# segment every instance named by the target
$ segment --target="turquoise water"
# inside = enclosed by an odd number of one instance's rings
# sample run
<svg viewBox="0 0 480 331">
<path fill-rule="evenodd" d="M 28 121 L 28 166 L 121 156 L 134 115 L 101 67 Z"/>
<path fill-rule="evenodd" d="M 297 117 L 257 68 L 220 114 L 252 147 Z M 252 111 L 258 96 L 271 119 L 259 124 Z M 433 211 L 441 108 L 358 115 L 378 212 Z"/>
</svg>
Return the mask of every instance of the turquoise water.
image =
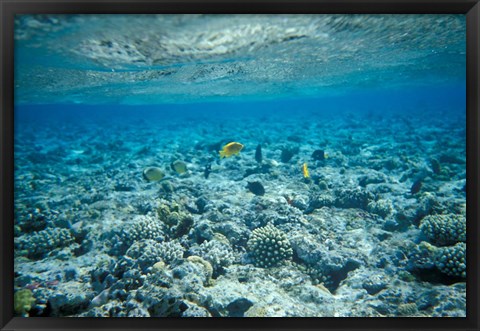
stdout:
<svg viewBox="0 0 480 331">
<path fill-rule="evenodd" d="M 461 15 L 29 15 L 17 17 L 15 35 L 15 292 L 31 293 L 34 299 L 28 309 L 16 311 L 19 316 L 244 317 L 465 316 L 466 100 L 465 16 Z M 218 153 L 233 141 L 244 145 L 239 154 L 222 159 Z M 146 174 L 152 166 L 162 173 L 161 180 L 153 180 Z M 187 170 L 179 170 L 172 165 L 181 163 Z"/>
</svg>

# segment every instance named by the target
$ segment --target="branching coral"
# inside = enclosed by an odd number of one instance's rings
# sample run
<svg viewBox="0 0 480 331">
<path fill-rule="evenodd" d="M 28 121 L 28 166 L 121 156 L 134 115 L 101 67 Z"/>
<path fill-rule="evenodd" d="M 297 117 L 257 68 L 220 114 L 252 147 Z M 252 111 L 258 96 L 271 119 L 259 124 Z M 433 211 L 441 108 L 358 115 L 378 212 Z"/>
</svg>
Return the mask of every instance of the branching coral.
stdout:
<svg viewBox="0 0 480 331">
<path fill-rule="evenodd" d="M 130 247 L 133 243 L 140 240 L 149 239 L 160 241 L 164 239 L 163 235 L 162 224 L 157 220 L 153 218 L 147 217 L 143 217 L 134 222 L 126 225 L 119 231 L 119 237 L 123 244 L 126 248 Z"/>
<path fill-rule="evenodd" d="M 174 240 L 169 242 L 164 242 L 158 245 L 159 251 L 159 255 L 163 261 L 164 261 L 168 264 L 170 264 L 182 259 L 184 254 L 184 248 L 178 241 Z"/>
<path fill-rule="evenodd" d="M 234 263 L 235 257 L 233 251 L 231 247 L 228 243 L 228 239 L 225 238 L 226 242 L 219 241 L 217 240 L 205 241 L 199 246 L 190 250 L 192 253 L 201 257 L 207 261 L 210 262 L 214 269 L 216 274 L 220 273 L 224 267 L 227 267 Z"/>
</svg>

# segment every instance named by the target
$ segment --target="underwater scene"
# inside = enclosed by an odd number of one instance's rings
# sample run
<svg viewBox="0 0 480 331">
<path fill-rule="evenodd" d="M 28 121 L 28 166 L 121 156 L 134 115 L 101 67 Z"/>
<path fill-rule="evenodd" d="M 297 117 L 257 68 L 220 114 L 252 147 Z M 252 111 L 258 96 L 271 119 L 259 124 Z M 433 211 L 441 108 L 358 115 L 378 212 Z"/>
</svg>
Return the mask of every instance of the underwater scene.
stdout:
<svg viewBox="0 0 480 331">
<path fill-rule="evenodd" d="M 15 248 L 14 309 L 16 316 L 35 317 L 466 317 L 466 26 L 465 15 L 18 15 L 15 22 L 14 223 Z"/>
</svg>

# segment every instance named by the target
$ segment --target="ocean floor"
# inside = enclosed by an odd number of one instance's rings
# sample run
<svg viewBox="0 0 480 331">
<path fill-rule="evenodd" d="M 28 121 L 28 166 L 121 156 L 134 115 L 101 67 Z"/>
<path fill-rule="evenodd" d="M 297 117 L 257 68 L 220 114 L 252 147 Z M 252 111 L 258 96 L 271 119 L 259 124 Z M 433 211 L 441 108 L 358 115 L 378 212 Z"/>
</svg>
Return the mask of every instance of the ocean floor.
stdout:
<svg viewBox="0 0 480 331">
<path fill-rule="evenodd" d="M 280 112 L 267 115 L 224 112 L 220 113 L 185 112 L 178 115 L 129 111 L 127 116 L 85 116 L 79 109 L 59 121 L 40 119 L 42 112 L 35 110 L 37 120 L 24 119 L 15 136 L 15 309 L 17 316 L 146 317 L 295 317 L 466 316 L 465 249 L 466 174 L 465 116 L 427 112 L 410 113 L 336 113 Z M 218 152 L 230 141 L 245 145 L 238 155 L 221 159 Z"/>
</svg>

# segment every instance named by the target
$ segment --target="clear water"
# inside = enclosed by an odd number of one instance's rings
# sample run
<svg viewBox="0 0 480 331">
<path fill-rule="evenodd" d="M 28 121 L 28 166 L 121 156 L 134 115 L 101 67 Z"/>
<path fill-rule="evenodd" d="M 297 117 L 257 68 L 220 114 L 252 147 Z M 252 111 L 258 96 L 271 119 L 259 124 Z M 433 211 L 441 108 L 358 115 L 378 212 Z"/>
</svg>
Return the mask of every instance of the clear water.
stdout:
<svg viewBox="0 0 480 331">
<path fill-rule="evenodd" d="M 16 290 L 30 289 L 37 300 L 30 311 L 16 312 L 21 316 L 115 316 L 129 313 L 128 297 L 103 292 L 113 284 L 95 284 L 95 265 L 108 265 L 107 260 L 121 261 L 127 250 L 111 252 L 116 229 L 126 228 L 137 217 L 157 217 L 156 209 L 160 203 L 176 203 L 195 219 L 186 234 L 175 235 L 167 223 L 163 224 L 164 238 L 158 242 L 179 242 L 183 248 L 183 262 L 167 262 L 167 273 L 186 266 L 188 256 L 200 255 L 214 266 L 213 282 L 196 291 L 205 295 L 224 286 L 238 290 L 255 308 L 230 306 L 226 297 L 215 297 L 211 303 L 196 301 L 197 308 L 215 316 L 315 316 L 465 316 L 465 279 L 442 272 L 440 266 L 417 267 L 413 252 L 422 241 L 429 241 L 420 229 L 420 220 L 429 215 L 465 215 L 465 197 L 466 29 L 464 15 L 74 15 L 34 16 L 19 16 L 15 23 L 15 146 L 16 264 Z M 271 222 L 287 235 L 294 248 L 293 261 L 265 276 L 267 269 L 239 269 L 255 266 L 255 257 L 246 244 L 253 230 Z M 401 309 L 386 284 L 380 297 L 375 293 L 358 300 L 362 281 L 382 275 L 381 283 L 392 284 L 404 271 L 413 276 L 413 282 L 401 278 L 402 304 L 422 299 L 432 301 L 409 312 Z M 253 288 L 273 286 L 267 279 L 305 279 L 297 288 L 274 288 L 270 303 L 261 292 L 249 291 L 234 281 L 227 286 L 222 279 L 237 279 L 249 271 Z M 39 243 L 35 233 L 56 228 L 68 229 L 78 245 L 46 244 L 49 252 L 25 253 Z M 224 266 L 202 249 L 201 231 L 220 233 L 229 240 L 223 254 L 236 256 Z M 318 291 L 318 272 L 324 275 L 324 283 L 337 299 L 322 297 L 330 306 L 311 302 L 297 294 Z M 372 193 L 368 206 L 344 203 L 341 190 L 358 190 Z M 146 299 L 138 304 L 152 316 L 189 316 L 196 309 L 159 311 Z M 245 148 L 236 156 L 220 160 L 218 150 L 231 141 L 241 142 Z M 166 181 L 148 183 L 141 173 L 153 165 L 164 169 Z M 331 194 L 335 202 L 322 208 L 307 208 L 321 194 Z M 246 188 L 247 182 L 256 180 L 265 186 L 265 196 L 256 196 Z M 77 276 L 72 278 L 53 265 L 60 260 L 77 269 Z M 176 174 L 169 165 L 177 159 L 187 163 L 188 174 Z M 148 277 L 130 291 L 151 291 L 156 282 Z M 209 209 L 193 212 L 190 207 L 201 197 L 211 202 Z M 128 289 L 113 263 L 107 273 L 115 274 L 116 289 Z M 393 211 L 380 213 L 374 206 L 381 201 L 390 201 Z M 368 256 L 379 259 L 383 248 L 390 268 L 369 261 Z M 317 248 L 318 255 L 306 253 L 299 236 Z M 51 298 L 72 292 L 74 305 Z M 320 149 L 329 154 L 327 160 L 314 160 L 311 153 Z M 260 143 L 263 153 L 263 169 L 255 159 L 255 149 Z M 347 259 L 359 259 L 363 267 L 350 269 Z M 329 259 L 330 254 L 346 265 L 337 270 Z M 430 286 L 436 287 L 436 298 L 425 299 Z M 290 160 L 283 160 L 283 150 L 296 150 Z M 301 166 L 308 163 L 310 178 L 303 178 Z M 274 310 L 280 299 L 291 311 Z M 383 179 L 362 185 L 362 176 Z M 174 193 L 165 193 L 164 182 L 173 184 Z M 370 229 L 387 233 L 381 241 Z M 386 308 L 370 309 L 379 299 Z M 437 174 L 431 159 L 439 161 L 441 169 Z M 357 252 L 352 252 L 348 242 L 358 242 Z M 413 190 L 415 181 L 422 180 L 420 192 Z M 330 239 L 331 253 L 322 250 Z M 205 176 L 206 167 L 211 165 L 211 176 Z M 54 302 L 52 310 L 46 309 L 46 302 Z M 86 292 L 86 298 L 78 299 L 78 292 Z M 80 223 L 88 230 L 79 234 Z M 409 290 L 419 297 L 408 297 Z"/>
</svg>

